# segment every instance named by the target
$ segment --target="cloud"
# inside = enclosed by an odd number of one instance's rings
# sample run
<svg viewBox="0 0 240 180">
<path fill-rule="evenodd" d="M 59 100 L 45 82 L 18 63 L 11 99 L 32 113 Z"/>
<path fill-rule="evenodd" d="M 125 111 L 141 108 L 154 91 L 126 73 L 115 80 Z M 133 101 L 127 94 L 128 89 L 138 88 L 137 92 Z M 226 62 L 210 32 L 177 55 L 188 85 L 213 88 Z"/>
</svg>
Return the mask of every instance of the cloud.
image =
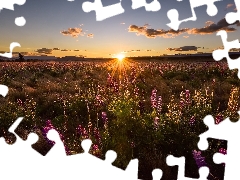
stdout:
<svg viewBox="0 0 240 180">
<path fill-rule="evenodd" d="M 168 48 L 165 50 L 172 51 L 197 51 L 199 47 L 193 46 L 182 46 L 184 47 L 174 48 Z"/>
<path fill-rule="evenodd" d="M 130 25 L 128 29 L 128 32 L 131 32 L 136 33 L 137 36 L 143 35 L 147 37 L 148 38 L 154 38 L 158 37 L 169 38 L 174 38 L 174 37 L 184 33 L 191 34 L 198 34 L 203 35 L 208 34 L 212 34 L 216 32 L 221 30 L 225 30 L 227 32 L 233 32 L 237 30 L 233 27 L 228 27 L 233 25 L 240 26 L 240 22 L 238 21 L 232 24 L 228 24 L 225 18 L 223 18 L 215 24 L 215 23 L 211 21 L 207 21 L 206 24 L 206 26 L 201 28 L 191 28 L 193 29 L 188 28 L 180 29 L 176 31 L 172 29 L 168 30 L 158 29 L 149 29 L 148 26 L 150 25 L 146 24 L 144 26 Z M 188 38 L 190 36 L 183 36 L 184 38 Z"/>
<path fill-rule="evenodd" d="M 128 32 L 133 32 L 137 34 L 135 35 L 143 35 L 147 37 L 148 38 L 153 38 L 160 37 L 169 38 L 177 36 L 188 31 L 189 30 L 188 28 L 182 29 L 176 31 L 171 29 L 169 30 L 157 29 L 159 30 L 152 29 L 148 29 L 148 24 L 143 25 L 145 26 L 130 25 L 128 29 Z"/>
<path fill-rule="evenodd" d="M 52 54 L 53 49 L 43 48 L 39 49 L 38 48 L 35 52 L 39 53 L 40 54 Z"/>
<path fill-rule="evenodd" d="M 81 51 L 77 49 L 76 49 L 73 51 Z"/>
<path fill-rule="evenodd" d="M 208 34 L 212 34 L 220 30 L 224 30 L 228 32 L 232 32 L 236 31 L 236 29 L 232 27 L 227 27 L 231 25 L 237 24 L 238 23 L 230 24 L 227 23 L 225 18 L 223 19 L 221 19 L 216 25 L 215 23 L 209 24 L 206 26 L 202 28 L 194 28 L 188 31 L 189 34 L 199 34 L 203 35 Z"/>
<path fill-rule="evenodd" d="M 92 38 L 93 38 L 94 34 L 91 33 L 87 35 L 87 37 Z"/>
<path fill-rule="evenodd" d="M 68 30 L 61 31 L 60 33 L 64 35 L 69 36 L 76 38 L 80 35 L 84 35 L 83 30 L 80 28 L 68 28 Z"/>
<path fill-rule="evenodd" d="M 119 23 L 123 25 L 126 23 L 122 22 L 123 23 Z"/>
<path fill-rule="evenodd" d="M 227 4 L 226 9 L 228 9 L 234 6 L 234 4 Z"/>
<path fill-rule="evenodd" d="M 240 52 L 240 48 L 233 48 L 229 50 L 231 51 L 229 52 Z"/>
<path fill-rule="evenodd" d="M 65 51 L 66 52 L 71 50 L 63 49 L 60 51 Z"/>
<path fill-rule="evenodd" d="M 58 48 L 53 48 L 53 50 L 61 50 Z"/>
</svg>

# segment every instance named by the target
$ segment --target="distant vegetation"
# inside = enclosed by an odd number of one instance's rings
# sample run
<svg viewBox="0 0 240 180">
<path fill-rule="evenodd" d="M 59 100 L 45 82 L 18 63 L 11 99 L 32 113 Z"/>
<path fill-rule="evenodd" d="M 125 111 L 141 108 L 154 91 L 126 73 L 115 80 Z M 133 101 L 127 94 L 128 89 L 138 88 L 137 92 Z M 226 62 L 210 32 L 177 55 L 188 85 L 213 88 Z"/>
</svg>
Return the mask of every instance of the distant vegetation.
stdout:
<svg viewBox="0 0 240 180">
<path fill-rule="evenodd" d="M 239 108 L 240 83 L 235 70 L 230 71 L 226 62 L 211 62 L 195 63 L 194 60 L 175 62 L 134 62 L 133 60 L 122 64 L 114 61 L 104 62 L 39 62 L 1 62 L 0 83 L 6 85 L 10 88 L 8 96 L 0 99 L 1 106 L 0 117 L 0 135 L 5 137 L 10 144 L 15 139 L 7 134 L 7 129 L 17 117 L 24 116 L 24 122 L 18 127 L 17 132 L 24 140 L 31 131 L 37 132 L 40 137 L 39 143 L 35 144 L 34 148 L 44 155 L 54 143 L 46 139 L 46 133 L 51 128 L 57 129 L 61 136 L 68 154 L 82 153 L 81 140 L 91 138 L 94 144 L 91 149 L 91 153 L 103 159 L 107 150 L 113 149 L 119 155 L 113 165 L 124 169 L 132 158 L 139 158 L 139 179 L 152 179 L 151 173 L 154 168 L 160 168 L 164 171 L 162 180 L 177 179 L 177 167 L 167 167 L 166 162 L 167 155 L 186 156 L 186 176 L 198 178 L 198 168 L 204 164 L 210 167 L 210 179 L 218 178 L 223 179 L 224 168 L 223 164 L 215 165 L 212 160 L 212 155 L 220 150 L 226 149 L 226 141 L 210 140 L 210 148 L 201 154 L 204 159 L 193 150 L 197 150 L 198 135 L 208 130 L 202 120 L 208 114 L 213 115 L 217 124 L 229 116 L 233 122 L 238 120 L 237 112 Z"/>
</svg>

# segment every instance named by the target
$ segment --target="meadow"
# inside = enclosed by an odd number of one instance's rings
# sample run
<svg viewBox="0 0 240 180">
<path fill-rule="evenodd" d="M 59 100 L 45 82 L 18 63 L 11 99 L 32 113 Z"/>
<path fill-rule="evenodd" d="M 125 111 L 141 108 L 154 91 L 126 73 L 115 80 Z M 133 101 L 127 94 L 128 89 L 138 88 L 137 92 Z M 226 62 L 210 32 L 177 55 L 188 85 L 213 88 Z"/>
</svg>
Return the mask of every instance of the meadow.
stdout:
<svg viewBox="0 0 240 180">
<path fill-rule="evenodd" d="M 59 132 L 64 143 L 67 155 L 82 153 L 81 143 L 83 139 L 90 138 L 93 142 L 91 153 L 104 160 L 107 150 L 113 150 L 117 152 L 117 158 L 113 165 L 125 169 L 131 159 L 139 158 L 139 178 L 147 180 L 152 178 L 151 171 L 156 168 L 161 168 L 163 172 L 163 179 L 177 179 L 177 167 L 169 167 L 166 163 L 167 155 L 186 156 L 186 176 L 198 178 L 198 168 L 206 164 L 210 169 L 209 179 L 223 179 L 224 164 L 217 165 L 213 163 L 212 156 L 215 152 L 225 153 L 227 142 L 220 140 L 209 140 L 210 144 L 209 149 L 200 154 L 197 145 L 199 139 L 198 135 L 209 129 L 203 124 L 203 118 L 209 114 L 214 115 L 216 125 L 228 117 L 233 121 L 238 121 L 240 85 L 236 70 L 229 70 L 227 62 L 194 62 L 190 60 L 186 61 L 156 61 L 152 62 L 127 59 L 120 61 L 114 60 L 98 62 L 0 62 L 0 83 L 8 86 L 10 90 L 6 98 L 0 97 L 0 136 L 5 137 L 9 144 L 13 143 L 15 139 L 8 134 L 7 130 L 17 117 L 23 116 L 24 120 L 17 129 L 17 134 L 25 140 L 30 132 L 36 132 L 41 139 L 33 147 L 44 156 L 54 144 L 46 138 L 46 134 L 49 129 L 54 128 Z"/>
</svg>

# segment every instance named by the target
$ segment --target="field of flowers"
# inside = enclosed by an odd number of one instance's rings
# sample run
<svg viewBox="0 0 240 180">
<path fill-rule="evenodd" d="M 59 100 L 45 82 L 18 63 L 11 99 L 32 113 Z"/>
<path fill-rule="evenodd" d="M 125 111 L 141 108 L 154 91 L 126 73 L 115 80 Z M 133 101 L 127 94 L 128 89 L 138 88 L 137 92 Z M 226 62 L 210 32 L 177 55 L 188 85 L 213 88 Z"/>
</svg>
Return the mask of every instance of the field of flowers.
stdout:
<svg viewBox="0 0 240 180">
<path fill-rule="evenodd" d="M 177 179 L 177 167 L 169 167 L 166 163 L 167 155 L 186 156 L 186 176 L 198 178 L 198 168 L 206 164 L 210 169 L 210 179 L 223 179 L 224 164 L 217 165 L 213 163 L 212 155 L 216 152 L 226 153 L 227 142 L 218 140 L 209 140 L 210 146 L 207 151 L 201 152 L 197 148 L 198 135 L 206 131 L 207 127 L 203 124 L 203 118 L 209 114 L 213 115 L 217 124 L 229 116 L 232 121 L 238 121 L 240 83 L 235 70 L 229 70 L 227 63 L 223 62 L 161 62 L 136 62 L 129 60 L 121 61 L 113 60 L 106 62 L 0 62 L 0 83 L 8 86 L 10 90 L 6 98 L 0 97 L 0 136 L 4 136 L 9 143 L 13 143 L 15 139 L 8 134 L 7 130 L 15 119 L 20 116 L 24 116 L 24 120 L 17 129 L 19 136 L 25 139 L 30 132 L 36 132 L 41 139 L 33 147 L 43 155 L 55 144 L 46 138 L 46 134 L 49 129 L 54 128 L 59 132 L 64 143 L 67 154 L 82 153 L 81 144 L 82 139 L 90 138 L 93 142 L 91 153 L 104 160 L 106 151 L 111 149 L 117 152 L 117 160 L 112 164 L 124 169 L 132 158 L 139 158 L 139 178 L 152 180 L 151 173 L 154 168 L 160 168 L 164 171 L 162 179 Z"/>
</svg>

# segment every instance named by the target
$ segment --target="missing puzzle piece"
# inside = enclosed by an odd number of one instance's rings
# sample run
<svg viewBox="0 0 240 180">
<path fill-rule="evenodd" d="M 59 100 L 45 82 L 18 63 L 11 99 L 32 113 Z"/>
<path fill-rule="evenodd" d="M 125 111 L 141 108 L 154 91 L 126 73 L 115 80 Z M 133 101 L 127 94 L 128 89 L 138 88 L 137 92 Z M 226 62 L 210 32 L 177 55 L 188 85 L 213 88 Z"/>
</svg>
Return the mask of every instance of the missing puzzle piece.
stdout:
<svg viewBox="0 0 240 180">
<path fill-rule="evenodd" d="M 179 21 L 179 14 L 177 10 L 176 9 L 172 9 L 167 12 L 167 15 L 170 21 L 171 22 L 167 24 L 169 27 L 176 31 L 178 30 L 181 23 L 183 22 L 192 21 L 196 21 L 197 19 L 196 13 L 195 12 L 195 8 L 198 7 L 205 5 L 207 5 L 207 11 L 206 11 L 209 16 L 215 16 L 217 14 L 218 10 L 215 4 L 214 3 L 223 0 L 200 0 L 202 1 L 194 0 L 190 0 L 192 15 L 193 16 L 186 19 Z"/>
<path fill-rule="evenodd" d="M 12 58 L 12 53 L 14 48 L 17 47 L 21 47 L 21 45 L 20 44 L 16 42 L 12 42 L 10 45 L 10 52 L 4 53 L 2 54 L 1 52 L 0 55 L 1 56 L 9 58 Z"/>
<path fill-rule="evenodd" d="M 225 168 L 225 173 L 224 178 L 225 180 L 236 179 L 240 179 L 239 168 L 238 164 L 237 164 L 240 160 L 238 145 L 240 134 L 240 121 L 235 122 L 231 122 L 229 118 L 227 118 L 223 121 L 220 123 L 216 125 L 214 122 L 214 120 L 213 116 L 209 115 L 204 118 L 204 123 L 209 127 L 208 131 L 204 132 L 204 133 L 199 135 L 200 139 L 199 143 L 198 144 L 199 149 L 204 150 L 208 149 L 208 143 L 207 139 L 210 138 L 225 140 L 227 140 L 227 154 L 225 155 L 217 153 L 216 153 L 213 157 L 214 162 L 218 164 L 223 162 L 226 163 Z M 238 111 L 239 116 L 240 115 L 240 111 Z"/>
<path fill-rule="evenodd" d="M 145 10 L 148 11 L 159 11 L 161 8 L 161 4 L 157 1 L 159 0 L 154 0 L 150 3 L 147 3 L 146 0 L 132 0 L 132 9 L 137 9 L 143 7 L 145 7 Z"/>
<path fill-rule="evenodd" d="M 239 63 L 240 57 L 234 60 L 230 58 L 229 53 L 230 49 L 235 48 L 240 48 L 240 45 L 239 40 L 235 40 L 230 42 L 227 41 L 227 32 L 225 30 L 221 30 L 215 35 L 220 36 L 221 36 L 222 41 L 224 46 L 224 49 L 220 49 L 213 51 L 212 55 L 215 60 L 218 61 L 226 57 L 228 64 L 230 70 L 234 69 L 238 69 L 238 78 L 240 78 L 240 61 Z"/>
<path fill-rule="evenodd" d="M 197 180 L 194 178 L 185 177 L 185 157 L 174 157 L 173 155 L 169 155 L 166 159 L 167 165 L 169 166 L 173 166 L 177 165 L 179 167 L 178 170 L 178 174 L 177 179 L 180 180 Z M 207 180 L 207 178 L 209 174 L 209 168 L 207 167 L 201 167 L 199 170 L 199 172 L 200 176 L 198 180 Z"/>
<path fill-rule="evenodd" d="M 92 3 L 93 2 L 84 2 L 82 5 L 82 7 L 83 11 L 89 13 L 87 12 L 95 11 L 96 13 L 96 19 L 97 21 L 101 21 L 106 19 L 110 17 L 111 17 L 124 13 L 124 10 L 121 4 L 121 0 L 120 1 L 119 3 L 111 5 L 104 7 L 101 1 L 102 0 L 96 0 Z"/>
<path fill-rule="evenodd" d="M 21 5 L 25 4 L 26 0 L 2 0 L 0 4 L 0 12 L 4 7 L 5 9 L 14 10 L 14 4 Z"/>
</svg>

